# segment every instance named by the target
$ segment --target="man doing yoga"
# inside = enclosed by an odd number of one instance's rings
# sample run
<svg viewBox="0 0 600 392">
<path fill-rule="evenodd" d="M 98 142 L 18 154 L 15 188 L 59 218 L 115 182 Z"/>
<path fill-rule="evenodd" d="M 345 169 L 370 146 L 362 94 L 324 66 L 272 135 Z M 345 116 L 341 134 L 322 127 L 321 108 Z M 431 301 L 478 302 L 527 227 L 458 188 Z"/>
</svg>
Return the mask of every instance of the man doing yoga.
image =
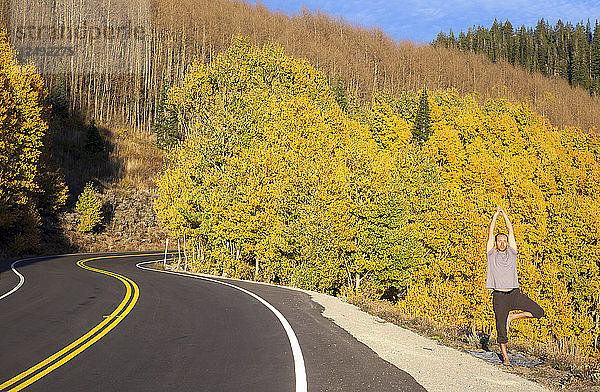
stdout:
<svg viewBox="0 0 600 392">
<path fill-rule="evenodd" d="M 520 292 L 517 271 L 517 246 L 512 225 L 504 209 L 498 205 L 489 227 L 486 256 L 487 260 L 487 268 L 486 289 L 493 289 L 493 307 L 495 318 L 497 337 L 502 353 L 504 365 L 511 365 L 507 352 L 508 332 L 510 323 L 514 320 L 524 318 L 540 318 L 544 316 L 544 310 L 536 303 L 524 294 Z M 497 219 L 499 215 L 503 216 L 509 235 L 502 233 L 494 234 Z M 519 313 L 510 314 L 510 310 L 520 310 Z"/>
</svg>

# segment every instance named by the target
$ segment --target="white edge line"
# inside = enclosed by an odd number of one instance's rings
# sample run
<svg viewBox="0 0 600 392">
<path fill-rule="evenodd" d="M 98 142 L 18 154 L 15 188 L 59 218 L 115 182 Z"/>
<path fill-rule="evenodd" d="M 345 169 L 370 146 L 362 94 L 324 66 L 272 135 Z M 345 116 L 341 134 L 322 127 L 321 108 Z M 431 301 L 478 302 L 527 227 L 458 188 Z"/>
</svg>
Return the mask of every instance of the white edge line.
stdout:
<svg viewBox="0 0 600 392">
<path fill-rule="evenodd" d="M 16 270 L 15 266 L 17 263 L 22 262 L 36 260 L 41 260 L 50 258 L 54 258 L 68 256 L 76 256 L 80 255 L 82 256 L 98 254 L 109 254 L 113 253 L 113 252 L 97 252 L 95 253 L 80 253 L 62 254 L 43 256 L 20 259 L 15 261 L 11 264 L 11 268 L 14 273 L 18 276 L 20 280 L 18 284 L 14 288 L 8 292 L 0 296 L 0 300 L 4 299 L 18 290 L 24 283 L 25 279 L 23 275 Z M 121 252 L 114 252 L 116 255 L 124 254 L 128 254 Z M 150 251 L 146 253 L 153 253 L 158 252 L 162 253 L 162 251 Z M 136 254 L 134 253 L 132 256 Z"/>
<path fill-rule="evenodd" d="M 6 297 L 7 297 L 18 290 L 23 284 L 25 280 L 24 276 L 17 271 L 15 267 L 16 263 L 21 261 L 23 260 L 17 260 L 11 264 L 11 268 L 14 273 L 18 276 L 20 280 L 19 282 L 13 289 L 6 293 L 1 296 L 0 295 L 0 300 Z"/>
<path fill-rule="evenodd" d="M 243 288 L 224 282 L 201 276 L 180 273 L 172 271 L 167 271 L 142 267 L 143 264 L 155 263 L 159 261 L 148 261 L 135 264 L 137 268 L 156 272 L 160 272 L 187 277 L 204 280 L 220 284 L 234 288 L 247 294 L 256 299 L 269 309 L 279 320 L 287 334 L 292 349 L 295 371 L 296 392 L 307 392 L 307 382 L 305 366 L 302 352 L 297 338 L 290 324 L 278 310 L 265 300 L 259 296 Z"/>
</svg>

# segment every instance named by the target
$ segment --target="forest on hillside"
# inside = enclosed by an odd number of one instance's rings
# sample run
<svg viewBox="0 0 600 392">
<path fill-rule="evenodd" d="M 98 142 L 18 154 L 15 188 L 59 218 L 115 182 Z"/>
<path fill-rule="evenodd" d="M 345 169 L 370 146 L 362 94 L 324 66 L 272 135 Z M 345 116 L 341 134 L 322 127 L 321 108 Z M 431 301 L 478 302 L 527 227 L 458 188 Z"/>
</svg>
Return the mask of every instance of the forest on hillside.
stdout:
<svg viewBox="0 0 600 392">
<path fill-rule="evenodd" d="M 489 222 L 498 203 L 510 212 L 519 245 L 521 288 L 546 309 L 547 318 L 514 327 L 515 336 L 542 342 L 558 342 L 575 353 L 598 357 L 600 332 L 600 266 L 598 262 L 600 223 L 600 140 L 597 134 L 570 128 L 558 130 L 524 103 L 514 104 L 502 99 L 489 99 L 483 104 L 473 95 L 460 96 L 455 90 L 426 90 L 376 94 L 368 108 L 359 105 L 351 92 L 331 87 L 326 76 L 308 62 L 290 57 L 277 45 L 254 46 L 246 39 L 235 39 L 230 47 L 208 64 L 194 63 L 181 82 L 173 84 L 163 97 L 163 141 L 175 140 L 168 150 L 168 162 L 157 183 L 160 193 L 154 209 L 183 253 L 173 261 L 177 268 L 233 277 L 274 282 L 337 295 L 360 293 L 374 299 L 394 295 L 403 312 L 461 328 L 492 332 L 494 319 L 489 293 L 485 288 L 485 244 Z"/>
<path fill-rule="evenodd" d="M 575 25 L 558 20 L 555 26 L 551 26 L 546 20 L 540 19 L 535 28 L 522 26 L 515 29 L 508 20 L 504 23 L 495 20 L 490 29 L 483 26 L 474 26 L 465 32 L 461 31 L 456 37 L 451 30 L 449 33 L 440 32 L 433 44 L 449 48 L 457 48 L 461 50 L 484 54 L 493 62 L 503 60 L 515 65 L 519 65 L 531 72 L 539 72 L 546 76 L 557 76 L 565 79 L 573 86 L 579 86 L 589 91 L 590 95 L 600 95 L 600 26 L 596 20 L 594 25 L 582 21 Z"/>
<path fill-rule="evenodd" d="M 143 74 L 114 74 L 90 71 L 89 63 L 102 69 L 104 58 L 89 59 L 98 41 L 77 42 L 78 46 L 89 48 L 65 72 L 43 75 L 51 95 L 67 103 L 71 113 L 109 126 L 133 128 L 147 134 L 155 117 L 163 87 L 182 79 L 185 71 L 195 59 L 206 63 L 229 46 L 232 36 L 247 36 L 255 44 L 278 43 L 291 55 L 309 60 L 318 69 L 326 73 L 331 83 L 339 80 L 366 105 L 375 92 L 387 91 L 393 94 L 409 90 L 455 88 L 459 94 L 478 94 L 483 102 L 488 98 L 505 98 L 515 103 L 527 100 L 535 111 L 545 116 L 557 127 L 575 126 L 586 130 L 599 128 L 600 101 L 580 87 L 573 88 L 562 78 L 551 78 L 516 67 L 507 61 L 490 62 L 484 55 L 451 50 L 439 45 L 418 45 L 409 41 L 396 42 L 380 29 L 356 26 L 340 18 L 306 10 L 290 15 L 274 12 L 261 5 L 228 0 L 195 1 L 177 0 L 171 2 L 151 1 L 149 29 L 146 33 L 144 55 L 140 59 Z M 124 47 L 115 47 L 110 57 L 124 56 Z M 127 0 L 133 10 L 138 7 L 139 0 Z M 0 25 L 9 27 L 7 18 L 0 15 Z M 112 12 L 111 3 L 106 3 L 106 13 Z M 46 23 L 31 19 L 28 23 Z"/>
</svg>

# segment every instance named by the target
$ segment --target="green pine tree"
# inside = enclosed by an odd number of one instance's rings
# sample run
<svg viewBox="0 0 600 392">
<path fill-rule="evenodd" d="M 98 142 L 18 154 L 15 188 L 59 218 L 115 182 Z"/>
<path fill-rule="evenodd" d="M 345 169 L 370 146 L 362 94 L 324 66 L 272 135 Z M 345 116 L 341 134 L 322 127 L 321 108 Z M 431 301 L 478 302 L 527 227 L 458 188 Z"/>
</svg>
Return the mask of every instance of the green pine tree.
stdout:
<svg viewBox="0 0 600 392">
<path fill-rule="evenodd" d="M 593 85 L 595 86 L 594 91 L 596 95 L 600 95 L 600 90 L 597 89 L 600 84 L 600 26 L 596 20 L 595 28 L 594 29 L 591 47 L 591 76 L 593 80 Z"/>
<path fill-rule="evenodd" d="M 413 128 L 412 129 L 412 139 L 417 142 L 421 143 L 428 140 L 431 134 L 431 124 L 430 111 L 427 91 L 424 87 L 420 95 L 419 105 L 417 111 Z"/>
<path fill-rule="evenodd" d="M 99 132 L 95 124 L 95 120 L 92 120 L 89 127 L 87 127 L 87 131 L 85 149 L 89 152 L 93 154 L 103 152 L 105 149 L 105 143 L 103 138 Z"/>
<path fill-rule="evenodd" d="M 522 26 L 515 29 L 510 22 L 503 23 L 495 20 L 491 27 L 475 26 L 469 28 L 467 35 L 461 31 L 456 40 L 451 30 L 448 37 L 444 32 L 440 32 L 434 44 L 450 47 L 457 47 L 461 50 L 485 54 L 491 61 L 506 60 L 512 64 L 519 65 L 530 72 L 538 71 L 547 76 L 557 75 L 568 80 L 569 84 L 582 87 L 589 90 L 591 94 L 600 94 L 599 88 L 600 82 L 600 28 L 596 19 L 593 29 L 589 20 L 575 25 L 558 20 L 555 26 L 551 26 L 546 20 L 540 19 L 534 28 Z"/>
<path fill-rule="evenodd" d="M 341 76 L 338 76 L 335 81 L 332 85 L 332 89 L 334 93 L 335 99 L 338 104 L 344 113 L 348 113 L 348 108 L 349 106 L 347 96 L 347 92 L 344 80 Z"/>
<path fill-rule="evenodd" d="M 56 84 L 51 92 L 50 98 L 52 109 L 53 114 L 62 117 L 67 117 L 69 109 L 66 84 L 64 74 L 59 72 Z"/>
<path fill-rule="evenodd" d="M 165 80 L 162 87 L 159 101 L 157 105 L 156 112 L 153 124 L 152 129 L 156 136 L 156 141 L 158 148 L 167 149 L 175 145 L 181 139 L 179 134 L 177 122 L 177 117 L 176 113 L 168 109 L 165 104 L 168 98 L 169 83 Z"/>
<path fill-rule="evenodd" d="M 573 54 L 573 64 L 572 85 L 578 85 L 588 90 L 590 85 L 589 74 L 589 67 L 588 62 L 589 44 L 585 26 L 582 24 L 577 24 L 575 32 L 575 50 Z"/>
</svg>

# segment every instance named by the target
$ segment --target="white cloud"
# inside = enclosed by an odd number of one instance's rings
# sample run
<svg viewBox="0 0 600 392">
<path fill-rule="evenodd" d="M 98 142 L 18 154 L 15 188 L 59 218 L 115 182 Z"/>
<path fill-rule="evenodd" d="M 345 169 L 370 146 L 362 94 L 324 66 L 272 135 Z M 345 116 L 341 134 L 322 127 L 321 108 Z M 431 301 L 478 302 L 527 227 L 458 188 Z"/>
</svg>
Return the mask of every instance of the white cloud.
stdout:
<svg viewBox="0 0 600 392">
<path fill-rule="evenodd" d="M 443 9 L 437 8 L 426 7 L 424 8 L 419 8 L 414 11 L 413 10 L 413 15 L 418 15 L 423 17 L 428 20 L 434 20 L 443 17 L 444 13 Z"/>
</svg>

